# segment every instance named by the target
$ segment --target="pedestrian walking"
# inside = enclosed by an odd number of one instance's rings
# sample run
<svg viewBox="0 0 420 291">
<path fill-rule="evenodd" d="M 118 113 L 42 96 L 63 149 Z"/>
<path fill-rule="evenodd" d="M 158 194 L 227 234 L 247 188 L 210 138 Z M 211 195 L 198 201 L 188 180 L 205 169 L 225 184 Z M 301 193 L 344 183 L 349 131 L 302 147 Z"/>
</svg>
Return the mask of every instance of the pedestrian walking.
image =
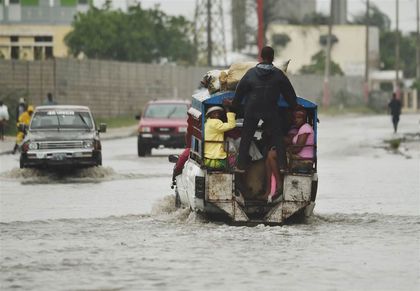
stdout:
<svg viewBox="0 0 420 291">
<path fill-rule="evenodd" d="M 393 122 L 394 133 L 397 133 L 397 130 L 401 112 L 401 108 L 402 106 L 401 101 L 397 99 L 396 93 L 394 93 L 393 92 L 391 101 L 388 104 L 388 111 L 392 116 L 392 124 Z"/>
<path fill-rule="evenodd" d="M 19 119 L 20 115 L 24 113 L 27 109 L 27 105 L 25 100 L 22 96 L 19 100 L 19 103 L 16 109 L 16 122 L 19 122 Z"/>
<path fill-rule="evenodd" d="M 5 128 L 9 119 L 9 115 L 8 108 L 1 99 L 0 102 L 0 140 L 2 140 L 3 142 L 4 138 Z"/>
<path fill-rule="evenodd" d="M 53 99 L 52 93 L 47 93 L 47 98 L 43 103 L 43 105 L 55 105 L 57 104 Z"/>
<path fill-rule="evenodd" d="M 18 130 L 16 138 L 16 142 L 14 147 L 11 154 L 15 154 L 23 140 L 26 134 L 26 129 L 29 125 L 34 111 L 34 107 L 30 105 L 25 112 L 20 115 L 17 124 Z"/>
</svg>

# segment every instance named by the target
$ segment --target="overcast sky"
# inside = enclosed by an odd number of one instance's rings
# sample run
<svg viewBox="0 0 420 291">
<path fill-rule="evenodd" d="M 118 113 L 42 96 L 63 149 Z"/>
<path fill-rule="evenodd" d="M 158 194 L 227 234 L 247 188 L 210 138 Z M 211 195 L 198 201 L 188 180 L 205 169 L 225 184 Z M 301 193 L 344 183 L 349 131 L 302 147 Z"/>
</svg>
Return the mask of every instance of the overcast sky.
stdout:
<svg viewBox="0 0 420 291">
<path fill-rule="evenodd" d="M 193 21 L 196 0 L 112 0 L 114 6 L 124 9 L 127 5 L 129 3 L 140 1 L 143 8 L 153 7 L 154 5 L 159 4 L 162 10 L 171 15 L 183 15 Z M 399 25 L 401 30 L 405 32 L 416 31 L 416 0 L 399 0 Z M 392 27 L 395 28 L 395 22 L 396 0 L 370 0 L 370 3 L 375 4 L 385 13 L 390 17 Z M 356 15 L 364 12 L 366 4 L 366 0 L 347 0 L 348 8 L 348 19 L 352 20 L 352 15 Z M 328 14 L 330 0 L 317 0 L 317 10 L 324 13 Z M 225 6 L 228 13 L 230 1 L 224 0 Z M 103 0 L 94 0 L 97 5 L 99 5 L 105 1 Z"/>
</svg>

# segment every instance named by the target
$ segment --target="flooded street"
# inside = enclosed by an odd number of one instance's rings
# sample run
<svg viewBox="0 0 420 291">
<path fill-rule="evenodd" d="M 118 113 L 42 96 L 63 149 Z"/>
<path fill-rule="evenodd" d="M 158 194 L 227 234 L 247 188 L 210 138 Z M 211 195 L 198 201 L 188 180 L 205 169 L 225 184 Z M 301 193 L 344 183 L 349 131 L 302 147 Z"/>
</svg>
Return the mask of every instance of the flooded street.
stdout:
<svg viewBox="0 0 420 291">
<path fill-rule="evenodd" d="M 167 161 L 167 155 L 182 150 L 153 150 L 152 157 L 138 158 L 136 152 L 136 137 L 103 141 L 103 167 L 76 171 L 64 175 L 29 169 L 19 170 L 18 155 L 0 155 L 0 232 L 0 290 L 37 290 L 319 290 L 420 290 L 420 115 L 402 115 L 397 136 L 393 135 L 390 116 L 370 116 L 322 117 L 319 125 L 318 164 L 319 186 L 314 216 L 305 223 L 280 227 L 235 227 L 209 222 L 186 210 L 175 210 L 170 186 L 172 167 Z M 396 137 L 408 137 L 396 152 L 386 149 L 387 145 L 384 141 Z"/>
</svg>

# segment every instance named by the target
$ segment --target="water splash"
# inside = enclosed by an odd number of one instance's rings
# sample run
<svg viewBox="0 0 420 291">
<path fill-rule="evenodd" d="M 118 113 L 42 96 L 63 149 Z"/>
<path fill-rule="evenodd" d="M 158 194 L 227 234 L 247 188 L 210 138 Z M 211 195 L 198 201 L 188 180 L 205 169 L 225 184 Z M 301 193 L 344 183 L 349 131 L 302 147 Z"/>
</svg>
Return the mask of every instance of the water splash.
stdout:
<svg viewBox="0 0 420 291">
<path fill-rule="evenodd" d="M 7 179 L 21 180 L 22 183 L 48 183 L 83 182 L 92 182 L 110 179 L 116 176 L 115 171 L 110 167 L 90 167 L 92 168 L 72 169 L 32 169 L 28 168 L 24 169 L 15 168 L 9 171 L 2 173 L 0 177 Z"/>
</svg>

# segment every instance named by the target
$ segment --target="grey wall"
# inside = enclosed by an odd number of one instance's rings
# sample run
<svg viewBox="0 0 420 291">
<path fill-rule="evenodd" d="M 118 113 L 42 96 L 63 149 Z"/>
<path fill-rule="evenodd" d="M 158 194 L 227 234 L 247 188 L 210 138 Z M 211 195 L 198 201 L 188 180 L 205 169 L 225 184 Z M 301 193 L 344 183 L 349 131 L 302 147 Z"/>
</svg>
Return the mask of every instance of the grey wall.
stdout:
<svg viewBox="0 0 420 291">
<path fill-rule="evenodd" d="M 106 61 L 65 59 L 40 61 L 0 60 L 0 98 L 11 95 L 16 101 L 20 97 L 26 97 L 31 104 L 38 105 L 42 104 L 48 91 L 54 94 L 54 99 L 60 104 L 88 105 L 95 115 L 106 117 L 122 115 L 132 115 L 141 110 L 146 102 L 153 99 L 164 98 L 190 99 L 193 91 L 197 88 L 202 77 L 211 68 L 205 67 L 190 67 L 167 65 L 160 65 Z M 331 91 L 331 106 L 338 105 L 350 106 L 363 104 L 363 79 L 355 77 L 332 77 L 330 81 Z M 323 76 L 307 75 L 291 75 L 290 79 L 298 94 L 321 105 L 323 88 Z"/>
<path fill-rule="evenodd" d="M 330 106 L 341 106 L 347 107 L 364 105 L 363 93 L 364 79 L 361 77 L 335 76 L 330 78 Z M 315 75 L 293 75 L 289 77 L 295 89 L 297 94 L 314 102 L 321 106 L 322 102 L 324 78 L 323 76 Z"/>
<path fill-rule="evenodd" d="M 0 95 L 6 95 L 12 92 L 15 98 L 26 97 L 33 105 L 41 105 L 47 93 L 52 92 L 56 101 L 61 104 L 88 105 L 96 116 L 108 116 L 129 115 L 137 113 L 144 105 L 149 100 L 160 98 L 190 99 L 193 91 L 197 88 L 202 77 L 209 69 L 204 67 L 190 67 L 166 65 L 159 65 L 90 60 L 56 59 L 57 60 L 32 61 L 0 60 Z"/>
</svg>

